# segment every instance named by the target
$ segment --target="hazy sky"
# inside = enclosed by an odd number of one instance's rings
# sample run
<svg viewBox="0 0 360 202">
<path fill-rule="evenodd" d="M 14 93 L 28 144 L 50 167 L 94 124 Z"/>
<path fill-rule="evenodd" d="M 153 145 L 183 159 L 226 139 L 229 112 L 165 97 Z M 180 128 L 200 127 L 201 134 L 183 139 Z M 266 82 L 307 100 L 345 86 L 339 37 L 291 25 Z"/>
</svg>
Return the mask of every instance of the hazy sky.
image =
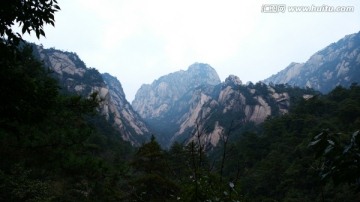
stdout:
<svg viewBox="0 0 360 202">
<path fill-rule="evenodd" d="M 244 82 L 250 81 L 255 82 L 262 80 L 283 69 L 292 62 L 305 62 L 312 54 L 347 35 L 360 31 L 360 0 L 281 0 L 183 0 L 58 0 L 61 11 L 57 12 L 55 16 L 56 23 L 55 28 L 50 26 L 45 28 L 46 36 L 39 41 L 34 37 L 24 36 L 28 40 L 43 45 L 47 48 L 54 47 L 61 50 L 76 52 L 88 67 L 95 67 L 101 72 L 108 72 L 118 78 L 123 86 L 127 99 L 131 102 L 142 83 L 150 83 L 161 76 L 181 69 L 185 70 L 195 62 L 207 63 L 214 67 L 223 81 L 230 74 L 237 75 Z M 354 7 L 354 12 L 288 12 L 289 6 L 325 6 L 350 6 Z M 269 4 L 282 4 L 287 9 L 283 12 L 275 13 L 262 13 L 263 6 Z"/>
</svg>

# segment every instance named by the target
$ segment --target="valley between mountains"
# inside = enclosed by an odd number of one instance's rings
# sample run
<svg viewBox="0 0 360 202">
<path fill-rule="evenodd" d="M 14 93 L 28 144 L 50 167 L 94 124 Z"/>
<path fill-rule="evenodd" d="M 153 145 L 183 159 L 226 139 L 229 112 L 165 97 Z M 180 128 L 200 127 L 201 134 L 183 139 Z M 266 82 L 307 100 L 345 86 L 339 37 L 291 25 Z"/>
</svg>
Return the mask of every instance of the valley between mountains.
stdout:
<svg viewBox="0 0 360 202">
<path fill-rule="evenodd" d="M 194 139 L 194 134 L 200 130 L 202 134 L 201 140 L 209 147 L 216 147 L 224 134 L 231 129 L 234 133 L 239 133 L 254 125 L 261 124 L 266 118 L 283 115 L 287 113 L 292 102 L 301 99 L 309 99 L 319 91 L 325 94 L 339 85 L 346 87 L 360 81 L 360 32 L 345 37 L 337 42 L 332 44 L 316 53 L 305 63 L 292 63 L 282 71 L 268 78 L 261 82 L 244 84 L 238 76 L 230 75 L 222 83 L 215 69 L 208 64 L 200 63 L 195 63 L 189 66 L 187 70 L 183 70 L 162 76 L 151 83 L 142 85 L 131 104 L 126 99 L 120 81 L 108 73 L 102 74 L 93 68 L 87 68 L 82 60 L 74 53 L 61 51 L 54 49 L 46 49 L 34 45 L 37 56 L 52 70 L 62 86 L 63 90 L 84 96 L 88 96 L 96 91 L 102 100 L 99 110 L 121 135 L 122 139 L 138 146 L 145 142 L 153 134 L 165 149 L 175 142 L 188 143 Z"/>
</svg>

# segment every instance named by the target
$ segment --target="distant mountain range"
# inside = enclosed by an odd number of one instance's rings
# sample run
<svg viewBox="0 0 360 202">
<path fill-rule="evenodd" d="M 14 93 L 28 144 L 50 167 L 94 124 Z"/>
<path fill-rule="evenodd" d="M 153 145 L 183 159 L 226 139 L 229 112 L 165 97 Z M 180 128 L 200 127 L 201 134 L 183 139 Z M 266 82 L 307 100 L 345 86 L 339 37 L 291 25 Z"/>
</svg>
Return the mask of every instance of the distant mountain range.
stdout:
<svg viewBox="0 0 360 202">
<path fill-rule="evenodd" d="M 54 74 L 59 81 L 63 92 L 81 95 L 86 97 L 95 91 L 102 100 L 99 111 L 119 133 L 122 139 L 130 142 L 134 145 L 140 145 L 149 138 L 150 134 L 154 134 L 159 142 L 166 148 L 176 141 L 186 143 L 197 138 L 210 148 L 217 146 L 226 136 L 244 131 L 251 130 L 252 126 L 262 123 L 268 117 L 281 115 L 287 113 L 291 104 L 296 100 L 307 99 L 315 94 L 314 90 L 296 88 L 292 87 L 311 88 L 326 93 L 338 85 L 347 87 L 360 81 L 360 33 L 349 35 L 314 54 L 306 63 L 292 63 L 285 69 L 259 83 L 243 84 L 237 76 L 231 75 L 222 83 L 217 73 L 210 65 L 201 63 L 193 63 L 186 71 L 182 70 L 161 77 L 149 84 L 144 84 L 137 92 L 134 100 L 131 105 L 126 99 L 120 82 L 114 77 L 107 73 L 101 75 L 96 69 L 86 67 L 85 63 L 74 53 L 61 51 L 54 49 L 44 49 L 43 47 L 34 45 L 34 53 Z"/>
<path fill-rule="evenodd" d="M 309 60 L 304 63 L 292 63 L 282 71 L 264 80 L 265 83 L 282 84 L 286 83 L 291 85 L 305 88 L 308 87 L 326 93 L 330 91 L 334 88 L 339 85 L 346 87 L 350 86 L 353 83 L 360 83 L 360 32 L 343 37 L 338 42 L 330 44 L 330 45 L 311 56 Z"/>
<path fill-rule="evenodd" d="M 303 90 L 296 95 L 292 92 L 288 91 L 282 86 L 273 87 L 262 83 L 243 85 L 241 81 L 237 76 L 230 75 L 222 84 L 215 70 L 207 64 L 195 63 L 188 68 L 188 70 L 176 72 L 159 78 L 149 85 L 143 85 L 136 94 L 133 104 L 134 108 L 149 125 L 156 135 L 159 141 L 163 146 L 167 147 L 176 141 L 186 143 L 196 138 L 200 134 L 201 141 L 210 148 L 216 146 L 222 139 L 224 134 L 231 130 L 238 131 L 243 130 L 250 125 L 262 123 L 267 117 L 287 113 L 291 100 L 295 96 L 311 96 Z"/>
</svg>

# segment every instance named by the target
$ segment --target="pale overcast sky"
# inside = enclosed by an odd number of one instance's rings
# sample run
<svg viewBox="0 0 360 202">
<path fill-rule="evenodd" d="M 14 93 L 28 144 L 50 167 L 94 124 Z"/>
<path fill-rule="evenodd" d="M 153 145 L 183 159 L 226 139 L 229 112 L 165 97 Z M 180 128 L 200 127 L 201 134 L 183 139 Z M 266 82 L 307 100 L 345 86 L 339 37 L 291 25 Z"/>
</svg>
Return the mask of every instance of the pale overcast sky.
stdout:
<svg viewBox="0 0 360 202">
<path fill-rule="evenodd" d="M 43 45 L 47 48 L 54 47 L 61 50 L 76 52 L 88 67 L 95 67 L 102 73 L 107 72 L 117 77 L 121 82 L 128 100 L 132 101 L 138 88 L 144 83 L 150 83 L 161 76 L 181 69 L 185 70 L 195 62 L 207 63 L 214 67 L 223 81 L 230 74 L 236 75 L 244 82 L 251 81 L 255 83 L 268 77 L 283 69 L 292 62 L 305 62 L 312 54 L 347 35 L 360 31 L 360 0 L 354 0 L 252 0 L 122 0 L 58 0 L 61 10 L 55 14 L 55 28 L 50 26 L 45 28 L 46 38 L 38 40 L 34 37 L 24 36 L 27 40 Z M 290 6 L 324 6 L 350 6 L 354 7 L 354 12 L 288 12 Z M 286 11 L 277 13 L 262 13 L 263 6 L 269 4 L 281 4 L 286 6 Z"/>
</svg>

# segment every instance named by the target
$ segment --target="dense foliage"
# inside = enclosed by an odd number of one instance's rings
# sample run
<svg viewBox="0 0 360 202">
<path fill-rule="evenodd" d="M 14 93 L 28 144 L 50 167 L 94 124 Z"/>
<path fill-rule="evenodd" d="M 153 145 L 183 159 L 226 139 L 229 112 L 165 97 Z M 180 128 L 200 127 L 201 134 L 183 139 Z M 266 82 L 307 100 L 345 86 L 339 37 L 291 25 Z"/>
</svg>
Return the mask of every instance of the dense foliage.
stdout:
<svg viewBox="0 0 360 202">
<path fill-rule="evenodd" d="M 161 172 L 163 177 L 178 185 L 172 190 L 177 190 L 172 197 L 163 196 L 163 200 L 171 201 L 175 198 L 184 201 L 358 201 L 360 196 L 359 192 L 360 154 L 359 148 L 360 106 L 360 87 L 354 84 L 348 89 L 338 87 L 327 95 L 317 95 L 308 99 L 297 100 L 287 115 L 270 118 L 256 128 L 252 125 L 247 132 L 241 132 L 228 123 L 229 127 L 223 136 L 219 145 L 212 151 L 206 151 L 206 146 L 200 141 L 204 131 L 193 130 L 194 140 L 186 145 L 176 143 L 166 152 L 167 172 Z M 300 89 L 286 87 L 290 94 L 297 94 Z M 157 185 L 150 183 L 148 187 Z M 276 88 L 286 88 L 283 85 Z M 147 193 L 144 189 L 142 193 Z"/>
<path fill-rule="evenodd" d="M 0 37 L 5 40 L 0 41 L 12 44 L 18 44 L 21 39 L 21 34 L 27 33 L 35 32 L 38 39 L 41 36 L 45 36 L 44 25 L 49 24 L 54 26 L 55 20 L 54 16 L 55 12 L 60 10 L 56 0 L 4 0 L 0 2 Z M 14 25 L 18 25 L 21 29 L 21 33 L 14 32 L 13 27 Z"/>
<path fill-rule="evenodd" d="M 260 126 L 262 131 L 258 133 L 243 133 L 241 138 L 230 146 L 233 150 L 225 167 L 228 176 L 236 176 L 239 182 L 243 196 L 253 201 L 359 201 L 358 189 L 359 185 L 359 163 L 358 158 L 359 152 L 357 144 L 358 140 L 356 131 L 360 129 L 360 86 L 353 85 L 348 89 L 338 87 L 325 96 L 316 96 L 308 100 L 303 100 L 293 107 L 289 114 L 267 120 Z M 324 135 L 324 131 L 331 134 L 332 139 Z"/>
<path fill-rule="evenodd" d="M 123 163 L 131 153 L 132 149 L 130 145 L 122 141 L 119 134 L 100 116 L 95 114 L 99 101 L 96 93 L 86 99 L 78 96 L 64 95 L 60 93 L 56 81 L 52 79 L 46 69 L 32 56 L 31 47 L 25 46 L 16 49 L 1 45 L 1 66 L 0 91 L 1 95 L 0 106 L 0 157 L 1 161 L 0 168 L 0 201 L 76 201 L 81 200 L 92 201 L 118 199 L 121 192 L 121 184 L 118 180 L 125 168 Z"/>
</svg>

